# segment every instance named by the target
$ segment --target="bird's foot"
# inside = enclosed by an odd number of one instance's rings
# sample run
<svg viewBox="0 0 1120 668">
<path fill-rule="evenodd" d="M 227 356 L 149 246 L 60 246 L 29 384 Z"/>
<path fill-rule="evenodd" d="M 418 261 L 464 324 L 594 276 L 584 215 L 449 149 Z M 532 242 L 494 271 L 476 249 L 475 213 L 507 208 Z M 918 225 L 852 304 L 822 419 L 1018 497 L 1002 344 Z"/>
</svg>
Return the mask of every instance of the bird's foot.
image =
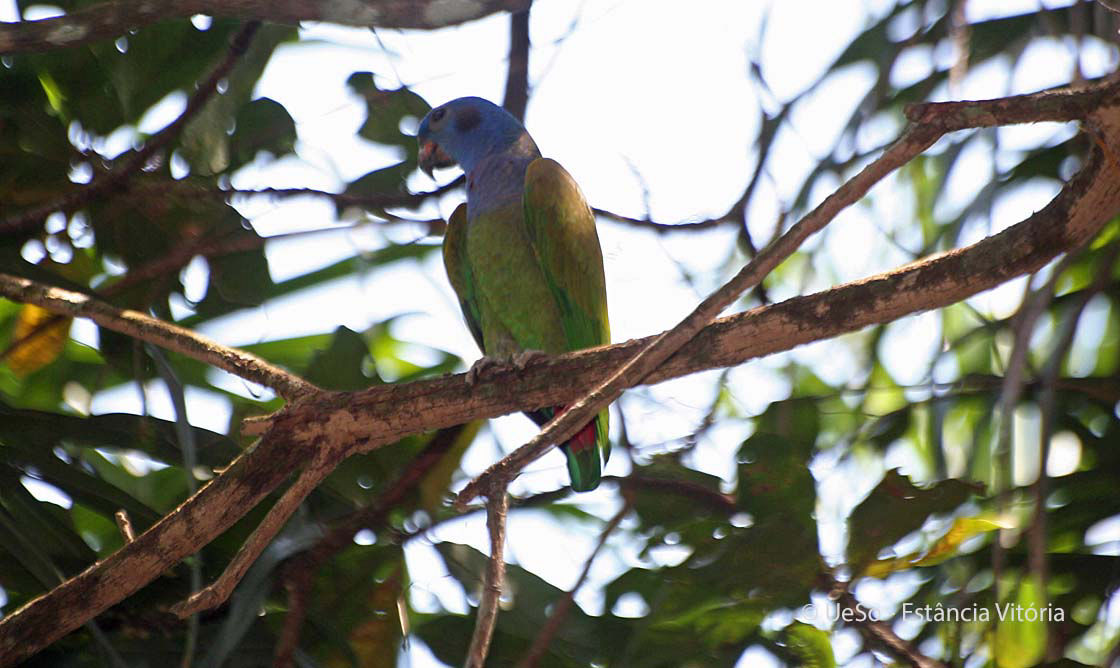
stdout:
<svg viewBox="0 0 1120 668">
<path fill-rule="evenodd" d="M 506 355 L 496 355 L 492 356 L 485 355 L 477 359 L 467 370 L 467 382 L 468 386 L 472 386 L 492 371 L 510 368 L 510 356 Z"/>
<path fill-rule="evenodd" d="M 548 354 L 541 350 L 529 349 L 521 352 L 513 356 L 511 360 L 513 366 L 521 372 L 531 363 L 547 358 Z"/>
<path fill-rule="evenodd" d="M 531 363 L 548 355 L 541 350 L 525 350 L 513 355 L 484 356 L 475 361 L 467 372 L 465 380 L 470 385 L 474 385 L 485 376 L 495 372 L 514 370 L 522 371 Z"/>
</svg>

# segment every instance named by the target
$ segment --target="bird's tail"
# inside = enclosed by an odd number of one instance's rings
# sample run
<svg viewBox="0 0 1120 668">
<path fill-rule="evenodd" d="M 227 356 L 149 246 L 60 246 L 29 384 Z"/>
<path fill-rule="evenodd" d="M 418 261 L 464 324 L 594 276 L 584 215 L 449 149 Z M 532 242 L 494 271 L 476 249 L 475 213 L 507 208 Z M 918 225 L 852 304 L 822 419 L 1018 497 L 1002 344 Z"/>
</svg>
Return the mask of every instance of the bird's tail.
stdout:
<svg viewBox="0 0 1120 668">
<path fill-rule="evenodd" d="M 597 417 L 586 425 L 570 439 L 560 446 L 566 455 L 572 490 L 579 492 L 591 491 L 599 486 L 602 464 L 607 461 L 610 452 L 608 414 L 607 410 L 603 410 Z M 554 411 L 558 414 L 563 412 L 564 408 L 559 408 Z"/>
</svg>

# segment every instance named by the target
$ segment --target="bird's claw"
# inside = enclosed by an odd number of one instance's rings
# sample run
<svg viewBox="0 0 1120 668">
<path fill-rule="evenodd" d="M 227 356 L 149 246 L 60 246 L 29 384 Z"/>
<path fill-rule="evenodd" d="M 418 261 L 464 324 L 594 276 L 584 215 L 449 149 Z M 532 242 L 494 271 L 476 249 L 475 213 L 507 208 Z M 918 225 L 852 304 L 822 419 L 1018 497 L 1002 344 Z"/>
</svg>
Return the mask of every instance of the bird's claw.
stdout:
<svg viewBox="0 0 1120 668">
<path fill-rule="evenodd" d="M 473 363 L 466 373 L 465 379 L 468 385 L 474 386 L 488 371 L 494 368 L 504 366 L 503 362 L 500 358 L 483 356 Z"/>
<path fill-rule="evenodd" d="M 514 355 L 492 356 L 484 356 L 475 361 L 466 373 L 465 379 L 468 385 L 474 385 L 485 376 L 494 371 L 511 370 L 522 371 L 531 363 L 548 355 L 541 350 L 525 350 Z"/>
<path fill-rule="evenodd" d="M 534 362 L 548 357 L 547 353 L 540 350 L 529 349 L 521 352 L 512 357 L 512 365 L 520 371 L 522 371 L 530 364 Z"/>
</svg>

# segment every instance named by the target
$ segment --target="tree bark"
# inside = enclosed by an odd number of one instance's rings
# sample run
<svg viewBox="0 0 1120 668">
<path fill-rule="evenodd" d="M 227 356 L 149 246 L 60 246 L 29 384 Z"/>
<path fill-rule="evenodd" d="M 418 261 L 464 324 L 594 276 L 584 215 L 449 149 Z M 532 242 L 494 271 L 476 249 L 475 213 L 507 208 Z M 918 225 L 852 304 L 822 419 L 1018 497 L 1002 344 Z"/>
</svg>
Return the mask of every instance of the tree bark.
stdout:
<svg viewBox="0 0 1120 668">
<path fill-rule="evenodd" d="M 297 25 L 300 21 L 322 21 L 354 26 L 401 29 L 435 29 L 457 25 L 502 11 L 519 11 L 528 8 L 531 0 L 335 0 L 328 2 L 313 0 L 179 0 L 175 2 L 154 2 L 147 0 L 117 0 L 96 4 L 61 16 L 38 20 L 0 24 L 0 55 L 71 47 L 116 37 L 161 21 L 203 15 Z"/>
</svg>

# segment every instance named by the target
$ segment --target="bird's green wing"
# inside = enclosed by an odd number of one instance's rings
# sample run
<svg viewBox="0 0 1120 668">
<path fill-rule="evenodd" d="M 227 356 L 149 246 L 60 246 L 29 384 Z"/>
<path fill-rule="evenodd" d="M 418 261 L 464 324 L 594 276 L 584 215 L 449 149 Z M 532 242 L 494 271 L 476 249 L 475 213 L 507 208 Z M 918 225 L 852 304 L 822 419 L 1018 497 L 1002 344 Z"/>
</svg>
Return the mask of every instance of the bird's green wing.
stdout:
<svg viewBox="0 0 1120 668">
<path fill-rule="evenodd" d="M 469 329 L 479 348 L 483 350 L 483 339 L 479 306 L 476 287 L 466 255 L 467 215 L 467 204 L 460 204 L 447 221 L 442 250 L 445 269 L 452 287 L 458 298 L 460 306 Z"/>
<path fill-rule="evenodd" d="M 530 164 L 526 173 L 523 203 L 526 229 L 549 287 L 561 311 L 563 327 L 571 351 L 608 344 L 610 339 L 603 260 L 593 214 L 574 179 L 555 160 L 540 158 Z"/>
<path fill-rule="evenodd" d="M 540 158 L 530 164 L 526 173 L 523 199 L 525 226 L 547 285 L 559 308 L 568 350 L 577 350 L 610 343 L 603 258 L 593 215 L 575 180 L 555 160 Z M 566 454 L 573 490 L 584 491 L 594 489 L 600 483 L 601 461 L 606 463 L 610 453 L 608 410 L 603 409 L 593 422 L 562 446 Z"/>
</svg>

